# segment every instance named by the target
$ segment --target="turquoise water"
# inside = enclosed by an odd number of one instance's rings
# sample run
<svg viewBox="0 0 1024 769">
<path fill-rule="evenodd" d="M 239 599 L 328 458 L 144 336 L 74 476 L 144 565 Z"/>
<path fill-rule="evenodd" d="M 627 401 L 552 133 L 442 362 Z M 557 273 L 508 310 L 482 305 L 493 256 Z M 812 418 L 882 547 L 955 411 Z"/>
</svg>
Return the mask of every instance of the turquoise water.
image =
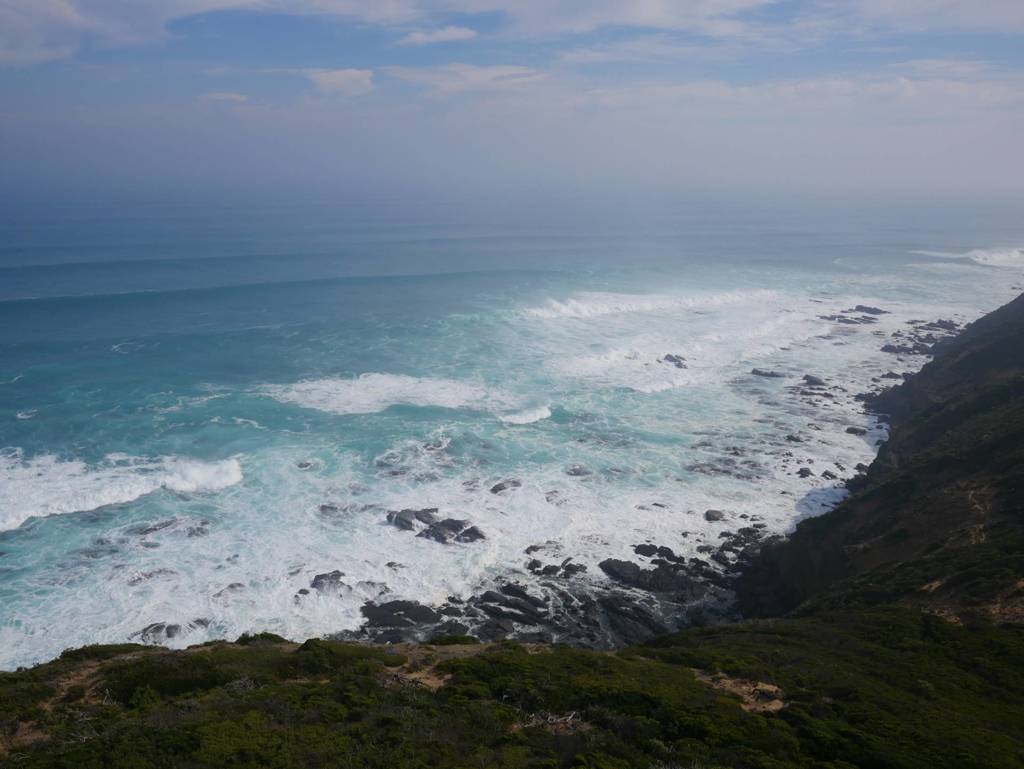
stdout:
<svg viewBox="0 0 1024 769">
<path fill-rule="evenodd" d="M 297 638 L 357 627 L 363 602 L 398 597 L 434 602 L 473 592 L 512 572 L 527 581 L 525 547 L 539 544 L 547 561 L 571 557 L 589 569 L 580 579 L 601 582 L 600 559 L 629 556 L 634 543 L 653 540 L 686 555 L 728 525 L 703 520 L 708 508 L 761 516 L 771 531 L 785 532 L 801 517 L 827 510 L 843 493 L 819 471 L 829 465 L 841 479 L 871 457 L 886 428 L 862 413 L 853 398 L 883 372 L 914 370 L 923 360 L 880 353 L 885 337 L 913 318 L 968 320 L 1009 300 L 1024 279 L 1024 230 L 1010 217 L 797 214 L 690 206 L 627 216 L 539 211 L 480 214 L 440 206 L 405 217 L 370 206 L 177 207 L 141 206 L 11 211 L 0 222 L 0 668 L 32 663 L 81 643 L 124 641 L 154 621 L 183 625 L 176 646 L 263 629 Z M 486 540 L 444 545 L 386 524 L 387 510 L 431 507 L 479 526 Z M 812 405 L 789 389 L 806 372 L 844 387 L 833 402 Z M 843 326 L 822 318 L 859 303 L 888 309 L 875 325 Z M 338 569 L 346 574 L 342 595 L 300 594 L 314 575 Z M 753 366 L 788 373 L 791 380 L 750 377 Z M 820 469 L 811 479 L 795 476 L 795 462 Z M 522 485 L 496 495 L 490 487 L 508 478 Z"/>
</svg>

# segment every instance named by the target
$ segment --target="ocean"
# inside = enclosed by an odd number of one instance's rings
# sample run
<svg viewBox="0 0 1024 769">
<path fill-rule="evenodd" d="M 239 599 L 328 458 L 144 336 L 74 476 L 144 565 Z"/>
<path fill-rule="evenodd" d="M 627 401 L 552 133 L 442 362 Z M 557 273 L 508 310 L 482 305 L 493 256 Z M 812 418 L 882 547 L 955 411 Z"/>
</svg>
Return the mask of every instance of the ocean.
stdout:
<svg viewBox="0 0 1024 769">
<path fill-rule="evenodd" d="M 844 496 L 842 482 L 873 458 L 887 431 L 855 398 L 922 366 L 926 356 L 881 351 L 911 320 L 967 322 L 1013 298 L 1024 285 L 1024 223 L 1014 216 L 823 206 L 822 211 L 684 203 L 625 213 L 554 206 L 389 205 L 323 202 L 237 205 L 142 203 L 13 207 L 0 214 L 0 669 L 47 660 L 69 646 L 137 640 L 155 622 L 179 626 L 166 643 L 178 647 L 262 630 L 298 639 L 358 628 L 364 604 L 400 598 L 430 604 L 472 595 L 512 576 L 524 585 L 541 579 L 529 561 L 586 566 L 571 578 L 584 587 L 608 582 L 601 560 L 633 558 L 637 543 L 662 545 L 687 558 L 741 520 L 758 522 L 765 534 L 786 533 L 802 518 L 826 511 Z M 428 508 L 477 528 L 478 536 L 443 542 L 389 522 L 389 512 Z M 311 589 L 316 576 L 341 571 L 331 592 Z M 808 396 L 805 374 L 827 383 Z"/>
</svg>

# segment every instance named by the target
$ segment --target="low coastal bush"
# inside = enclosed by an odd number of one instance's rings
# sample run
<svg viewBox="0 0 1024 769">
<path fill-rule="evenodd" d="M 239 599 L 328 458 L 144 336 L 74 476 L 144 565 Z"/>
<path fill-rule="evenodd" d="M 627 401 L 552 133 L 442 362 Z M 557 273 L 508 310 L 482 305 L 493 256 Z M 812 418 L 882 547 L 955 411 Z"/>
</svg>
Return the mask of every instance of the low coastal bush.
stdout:
<svg viewBox="0 0 1024 769">
<path fill-rule="evenodd" d="M 278 639 L 210 644 L 183 651 L 133 647 L 96 647 L 65 654 L 53 663 L 0 676 L 0 723 L 7 766 L 87 769 L 207 767 L 427 767 L 589 768 L 693 767 L 845 769 L 852 767 L 1020 767 L 1024 756 L 1024 629 L 980 623 L 959 626 L 917 611 L 885 609 L 696 629 L 610 654 L 561 646 L 453 644 L 441 655 L 406 657 L 383 648 L 314 639 L 298 646 Z M 742 693 L 754 685 L 779 700 L 770 708 Z"/>
</svg>

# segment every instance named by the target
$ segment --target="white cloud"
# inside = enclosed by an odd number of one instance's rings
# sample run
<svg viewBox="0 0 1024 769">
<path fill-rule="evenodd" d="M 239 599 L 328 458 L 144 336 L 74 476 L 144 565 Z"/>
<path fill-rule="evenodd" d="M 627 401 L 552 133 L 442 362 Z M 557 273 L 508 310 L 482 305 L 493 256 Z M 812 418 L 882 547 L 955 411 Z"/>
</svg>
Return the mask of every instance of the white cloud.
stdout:
<svg viewBox="0 0 1024 769">
<path fill-rule="evenodd" d="M 568 49 L 559 55 L 559 59 L 570 64 L 595 64 L 599 63 L 656 60 L 669 60 L 699 57 L 704 58 L 722 55 L 722 48 L 707 45 L 687 44 L 680 43 L 665 35 L 651 35 L 595 46 Z"/>
<path fill-rule="evenodd" d="M 897 67 L 913 74 L 925 77 L 937 78 L 972 79 L 993 73 L 995 69 L 991 62 L 973 60 L 938 58 L 918 59 L 899 63 Z"/>
<path fill-rule="evenodd" d="M 450 42 L 470 40 L 477 36 L 476 31 L 470 28 L 454 26 L 447 26 L 439 29 L 411 32 L 398 41 L 399 46 L 419 46 Z"/>
<path fill-rule="evenodd" d="M 405 36 L 401 44 L 416 45 L 469 39 L 473 31 L 465 27 L 429 28 L 452 13 L 473 14 L 495 13 L 504 19 L 509 34 L 539 37 L 564 37 L 612 26 L 651 31 L 685 31 L 720 40 L 760 43 L 783 40 L 794 45 L 812 45 L 831 37 L 875 37 L 898 33 L 920 33 L 970 30 L 1006 34 L 1024 34 L 1024 0 L 807 0 L 790 11 L 775 0 L 4 0 L 0 2 L 0 63 L 25 64 L 70 56 L 87 40 L 103 45 L 129 45 L 161 37 L 171 21 L 210 12 L 230 10 L 290 14 L 319 14 L 368 24 L 424 27 Z M 757 16 L 756 12 L 771 6 L 783 6 L 775 20 Z"/>
<path fill-rule="evenodd" d="M 866 21 L 885 28 L 921 32 L 954 29 L 969 29 L 1008 33 L 1024 33 L 1024 3 L 1019 0 L 859 0 L 852 6 L 852 13 Z"/>
<path fill-rule="evenodd" d="M 199 102 L 210 103 L 218 103 L 241 104 L 250 101 L 247 95 L 235 92 L 210 92 L 202 94 L 198 97 Z"/>
<path fill-rule="evenodd" d="M 386 69 L 387 73 L 404 81 L 424 86 L 437 93 L 447 94 L 471 91 L 489 91 L 513 89 L 538 82 L 546 78 L 548 74 L 528 67 L 504 65 L 480 66 L 458 63 L 436 67 L 417 68 L 405 67 L 390 67 Z"/>
<path fill-rule="evenodd" d="M 373 90 L 373 71 L 368 69 L 305 69 L 298 71 L 312 82 L 317 89 L 325 93 L 353 97 L 366 94 Z"/>
</svg>

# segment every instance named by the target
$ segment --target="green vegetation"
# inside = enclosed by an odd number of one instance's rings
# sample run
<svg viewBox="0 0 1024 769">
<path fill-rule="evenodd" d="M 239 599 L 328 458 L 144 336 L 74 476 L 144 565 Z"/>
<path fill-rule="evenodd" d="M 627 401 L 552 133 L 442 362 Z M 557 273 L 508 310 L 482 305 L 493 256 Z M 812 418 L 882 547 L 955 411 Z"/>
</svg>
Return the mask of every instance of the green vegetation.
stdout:
<svg viewBox="0 0 1024 769">
<path fill-rule="evenodd" d="M 833 616 L 763 621 L 689 631 L 611 654 L 564 647 L 527 647 L 512 643 L 427 646 L 401 650 L 315 640 L 297 646 L 271 637 L 205 645 L 181 652 L 131 646 L 86 648 L 30 670 L 0 674 L 0 733 L 7 746 L 6 766 L 88 769 L 170 767 L 565 767 L 613 769 L 640 767 L 804 767 L 820 769 L 859 767 L 1019 767 L 1024 765 L 1024 629 L 980 624 L 964 628 L 916 611 L 885 609 Z M 698 680 L 693 669 L 778 685 L 785 706 L 776 712 L 750 712 L 738 696 Z"/>
</svg>

